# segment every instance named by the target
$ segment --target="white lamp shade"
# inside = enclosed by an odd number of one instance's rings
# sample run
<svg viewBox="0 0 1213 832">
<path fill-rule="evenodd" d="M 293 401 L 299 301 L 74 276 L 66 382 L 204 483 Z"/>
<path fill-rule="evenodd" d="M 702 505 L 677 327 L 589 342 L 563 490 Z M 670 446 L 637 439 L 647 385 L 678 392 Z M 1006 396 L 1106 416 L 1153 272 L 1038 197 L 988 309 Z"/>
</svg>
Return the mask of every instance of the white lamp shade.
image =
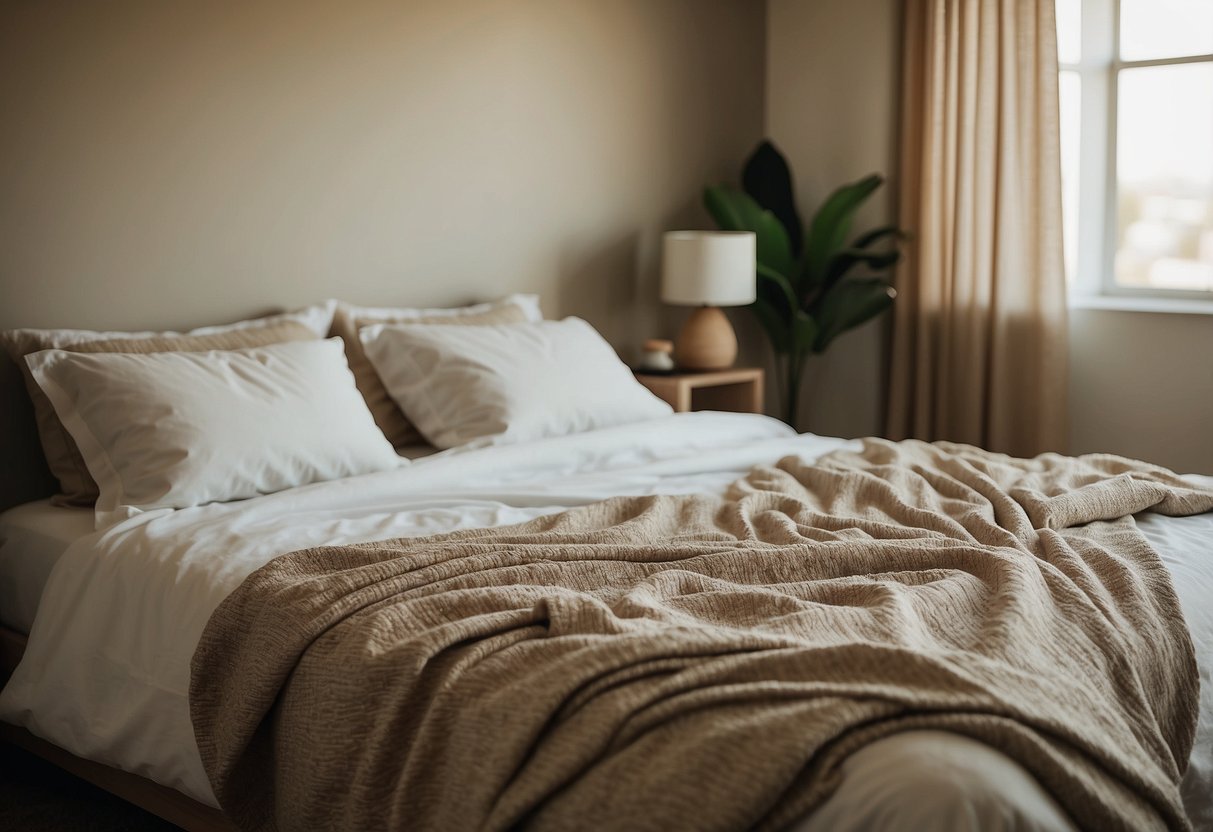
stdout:
<svg viewBox="0 0 1213 832">
<path fill-rule="evenodd" d="M 664 235 L 663 252 L 662 300 L 668 304 L 683 305 L 737 306 L 752 303 L 756 297 L 756 237 L 753 232 L 671 231 Z"/>
</svg>

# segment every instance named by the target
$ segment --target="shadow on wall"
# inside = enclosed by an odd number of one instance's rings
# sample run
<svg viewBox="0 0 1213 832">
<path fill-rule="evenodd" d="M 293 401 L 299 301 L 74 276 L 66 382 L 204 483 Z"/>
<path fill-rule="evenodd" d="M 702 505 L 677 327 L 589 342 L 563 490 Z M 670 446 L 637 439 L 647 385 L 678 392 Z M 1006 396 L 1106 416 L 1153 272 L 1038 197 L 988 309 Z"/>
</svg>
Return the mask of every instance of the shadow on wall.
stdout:
<svg viewBox="0 0 1213 832">
<path fill-rule="evenodd" d="M 545 316 L 577 316 L 590 321 L 603 336 L 619 350 L 635 340 L 634 310 L 641 308 L 643 297 L 638 285 L 644 273 L 641 233 L 632 232 L 607 241 L 596 241 L 590 246 L 564 246 L 558 255 L 557 268 L 559 278 L 555 299 L 544 298 Z"/>
<path fill-rule="evenodd" d="M 892 315 L 886 314 L 838 337 L 827 353 L 813 356 L 808 363 L 803 383 L 801 406 L 802 422 L 800 429 L 826 435 L 850 438 L 885 435 L 884 414 L 886 409 L 888 368 L 886 359 Z"/>
<path fill-rule="evenodd" d="M 648 338 L 675 338 L 690 309 L 662 304 L 661 299 L 661 260 L 662 238 L 666 230 L 712 228 L 711 222 L 696 199 L 688 199 L 675 210 L 652 222 L 645 222 L 629 232 L 609 238 L 563 245 L 555 267 L 559 278 L 555 296 L 543 298 L 545 314 L 549 317 L 577 316 L 589 320 L 615 348 L 622 360 L 632 366 L 639 359 L 641 343 Z M 746 310 L 730 310 L 732 319 L 751 316 Z"/>
</svg>

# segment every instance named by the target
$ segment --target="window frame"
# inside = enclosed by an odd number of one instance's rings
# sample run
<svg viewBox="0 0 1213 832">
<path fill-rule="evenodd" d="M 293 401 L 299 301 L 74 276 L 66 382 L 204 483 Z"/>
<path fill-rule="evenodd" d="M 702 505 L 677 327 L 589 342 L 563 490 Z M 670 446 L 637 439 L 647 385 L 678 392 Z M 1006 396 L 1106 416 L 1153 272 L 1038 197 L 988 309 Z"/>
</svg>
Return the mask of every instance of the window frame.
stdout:
<svg viewBox="0 0 1213 832">
<path fill-rule="evenodd" d="M 1064 72 L 1076 72 L 1080 86 L 1078 201 L 1075 260 L 1077 273 L 1068 277 L 1071 305 L 1124 305 L 1139 300 L 1160 310 L 1159 301 L 1173 303 L 1177 308 L 1207 306 L 1213 309 L 1213 291 L 1131 287 L 1116 284 L 1115 261 L 1118 244 L 1118 184 L 1117 151 L 1119 80 L 1121 70 L 1168 65 L 1213 63 L 1213 54 L 1127 61 L 1120 58 L 1120 0 L 1081 0 L 1081 27 L 1080 60 L 1075 63 L 1058 61 L 1059 79 Z"/>
</svg>

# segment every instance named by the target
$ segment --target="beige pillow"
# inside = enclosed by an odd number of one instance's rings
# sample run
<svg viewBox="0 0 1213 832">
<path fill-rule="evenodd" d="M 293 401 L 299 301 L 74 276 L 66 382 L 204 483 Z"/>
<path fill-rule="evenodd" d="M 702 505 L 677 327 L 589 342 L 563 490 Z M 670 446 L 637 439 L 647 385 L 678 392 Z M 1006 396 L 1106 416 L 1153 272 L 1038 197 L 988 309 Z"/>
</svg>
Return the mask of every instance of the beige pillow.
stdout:
<svg viewBox="0 0 1213 832">
<path fill-rule="evenodd" d="M 513 295 L 495 302 L 450 309 L 412 309 L 368 308 L 339 304 L 334 317 L 332 334 L 341 337 L 345 345 L 346 355 L 358 389 L 362 394 L 377 425 L 395 449 L 426 441 L 391 397 L 369 359 L 359 337 L 359 329 L 378 324 L 441 324 L 478 326 L 528 322 L 542 319 L 537 297 L 530 295 Z"/>
<path fill-rule="evenodd" d="M 131 353 L 140 354 L 243 349 L 290 341 L 312 340 L 320 338 L 315 329 L 299 321 L 268 318 L 265 325 L 247 325 L 219 331 L 208 329 L 205 334 L 140 334 L 136 337 L 115 337 L 119 333 L 96 333 L 56 330 L 18 330 L 2 334 L 4 346 L 20 368 L 34 409 L 40 441 L 49 467 L 59 482 L 61 493 L 53 499 L 59 505 L 94 505 L 99 495 L 98 486 L 90 474 L 77 445 L 56 414 L 54 408 L 31 374 L 24 357 L 48 349 L 59 349 L 76 353 Z"/>
<path fill-rule="evenodd" d="M 461 328 L 402 324 L 368 326 L 359 332 L 367 354 L 388 391 L 433 445 L 444 449 L 464 445 L 484 446 L 529 442 L 668 416 L 673 409 L 642 386 L 605 340 L 582 318 Z"/>
</svg>

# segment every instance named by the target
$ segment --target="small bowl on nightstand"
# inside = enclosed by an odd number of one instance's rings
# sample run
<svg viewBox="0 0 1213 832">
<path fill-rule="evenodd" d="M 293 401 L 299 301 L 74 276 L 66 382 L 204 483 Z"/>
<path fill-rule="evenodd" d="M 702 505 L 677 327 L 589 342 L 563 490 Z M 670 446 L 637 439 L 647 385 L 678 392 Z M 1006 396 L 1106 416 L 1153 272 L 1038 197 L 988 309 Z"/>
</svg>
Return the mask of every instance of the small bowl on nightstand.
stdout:
<svg viewBox="0 0 1213 832">
<path fill-rule="evenodd" d="M 654 375 L 668 375 L 676 371 L 673 355 L 674 345 L 672 341 L 661 339 L 648 339 L 643 343 L 641 360 L 635 370 L 639 373 Z"/>
</svg>

